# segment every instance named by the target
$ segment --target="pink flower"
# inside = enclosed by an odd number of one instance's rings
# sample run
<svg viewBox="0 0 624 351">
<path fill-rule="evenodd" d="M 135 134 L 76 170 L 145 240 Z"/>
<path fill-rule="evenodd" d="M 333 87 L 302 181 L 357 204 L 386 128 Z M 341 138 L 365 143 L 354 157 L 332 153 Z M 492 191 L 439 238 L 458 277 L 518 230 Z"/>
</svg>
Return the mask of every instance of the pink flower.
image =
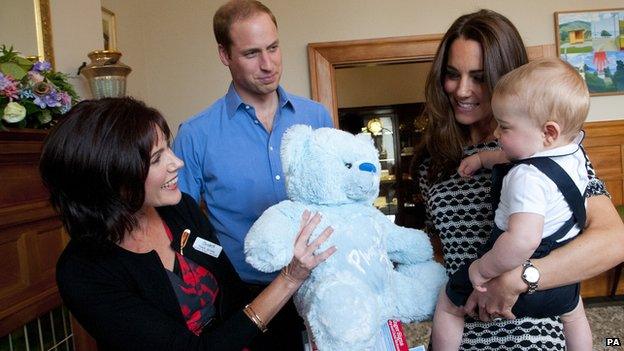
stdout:
<svg viewBox="0 0 624 351">
<path fill-rule="evenodd" d="M 39 73 L 34 71 L 30 71 L 28 72 L 29 80 L 30 80 L 34 83 L 39 83 L 44 81 L 44 76 Z"/>
<path fill-rule="evenodd" d="M 60 101 L 63 105 L 67 105 L 71 104 L 71 98 L 68 93 L 65 92 L 61 92 L 59 93 Z"/>
<path fill-rule="evenodd" d="M 8 97 L 11 101 L 14 99 L 18 99 L 19 95 L 18 82 L 14 80 L 11 76 L 0 73 L 0 95 Z"/>
</svg>

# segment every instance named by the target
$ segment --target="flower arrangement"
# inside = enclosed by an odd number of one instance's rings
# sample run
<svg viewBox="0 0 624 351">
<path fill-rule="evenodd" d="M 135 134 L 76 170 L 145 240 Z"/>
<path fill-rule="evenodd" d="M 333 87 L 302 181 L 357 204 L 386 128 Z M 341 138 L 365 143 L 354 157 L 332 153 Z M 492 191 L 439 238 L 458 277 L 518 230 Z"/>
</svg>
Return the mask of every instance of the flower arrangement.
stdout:
<svg viewBox="0 0 624 351">
<path fill-rule="evenodd" d="M 59 117 L 65 113 L 78 101 L 78 97 L 72 85 L 68 81 L 68 75 L 53 71 L 49 62 L 43 61 L 33 62 L 19 55 L 12 47 L 8 48 L 3 44 L 0 48 L 0 130 L 10 127 L 15 128 L 31 128 L 46 129 L 51 127 Z"/>
</svg>

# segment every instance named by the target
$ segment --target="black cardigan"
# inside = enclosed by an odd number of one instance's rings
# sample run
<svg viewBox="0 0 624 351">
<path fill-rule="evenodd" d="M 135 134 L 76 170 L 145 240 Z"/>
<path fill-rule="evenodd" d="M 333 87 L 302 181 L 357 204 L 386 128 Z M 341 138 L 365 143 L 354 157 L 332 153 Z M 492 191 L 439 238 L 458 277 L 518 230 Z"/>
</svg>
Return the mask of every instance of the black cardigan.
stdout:
<svg viewBox="0 0 624 351">
<path fill-rule="evenodd" d="M 117 246 L 108 255 L 95 254 L 72 240 L 66 247 L 57 264 L 57 282 L 62 299 L 79 322 L 97 341 L 100 349 L 123 350 L 240 350 L 249 344 L 258 331 L 256 325 L 242 312 L 242 306 L 253 298 L 247 292 L 223 251 L 217 259 L 194 249 L 192 244 L 198 236 L 210 241 L 219 243 L 207 219 L 190 196 L 184 194 L 178 205 L 158 208 L 158 212 L 172 232 L 173 238 L 171 246 L 175 251 L 179 251 L 181 233 L 188 228 L 191 233 L 184 251 L 185 256 L 210 270 L 218 282 L 220 291 L 216 301 L 218 320 L 198 337 L 188 330 L 176 296 L 164 267 L 155 251 L 143 254 L 134 253 Z"/>
</svg>

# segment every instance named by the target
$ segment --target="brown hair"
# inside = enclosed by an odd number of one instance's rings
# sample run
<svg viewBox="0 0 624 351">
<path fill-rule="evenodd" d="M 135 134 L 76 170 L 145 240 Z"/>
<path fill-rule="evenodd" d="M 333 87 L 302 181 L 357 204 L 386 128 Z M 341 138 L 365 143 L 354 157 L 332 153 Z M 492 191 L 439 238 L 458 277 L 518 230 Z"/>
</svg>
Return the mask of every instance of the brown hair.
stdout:
<svg viewBox="0 0 624 351">
<path fill-rule="evenodd" d="M 463 147 L 470 136 L 468 126 L 462 126 L 456 121 L 449 98 L 444 90 L 444 78 L 451 44 L 458 38 L 473 40 L 479 43 L 483 52 L 483 61 L 484 81 L 488 90 L 492 91 L 499 78 L 508 72 L 524 64 L 528 61 L 525 47 L 515 26 L 506 17 L 496 12 L 485 9 L 458 17 L 444 35 L 436 53 L 425 85 L 426 108 L 428 119 L 428 125 L 419 160 L 431 155 L 431 161 L 428 178 L 432 181 L 448 178 L 457 168 L 463 155 Z"/>
<path fill-rule="evenodd" d="M 145 191 L 144 185 L 149 171 L 151 150 L 158 140 L 157 130 L 160 129 L 168 141 L 171 134 L 164 118 L 158 111 L 133 98 L 104 98 L 99 100 L 85 100 L 74 106 L 46 138 L 39 165 L 41 176 L 50 193 L 50 201 L 58 212 L 71 238 L 93 248 L 103 249 L 123 240 L 124 234 L 137 227 L 136 212 L 144 205 Z"/>
<path fill-rule="evenodd" d="M 225 48 L 228 53 L 230 52 L 230 48 L 232 43 L 230 35 L 230 29 L 232 24 L 238 21 L 246 19 L 260 13 L 265 13 L 270 16 L 277 29 L 277 21 L 270 9 L 260 2 L 255 0 L 230 0 L 219 8 L 216 12 L 213 18 L 213 29 L 216 41 Z"/>
<path fill-rule="evenodd" d="M 541 128 L 547 122 L 552 121 L 557 123 L 561 128 L 561 135 L 571 141 L 582 128 L 589 110 L 590 100 L 587 85 L 576 69 L 569 64 L 557 58 L 548 58 L 531 62 L 503 76 L 496 85 L 492 99 L 497 101 L 501 100 L 510 103 L 508 99 L 512 99 L 511 103 L 522 108 L 536 126 Z"/>
</svg>

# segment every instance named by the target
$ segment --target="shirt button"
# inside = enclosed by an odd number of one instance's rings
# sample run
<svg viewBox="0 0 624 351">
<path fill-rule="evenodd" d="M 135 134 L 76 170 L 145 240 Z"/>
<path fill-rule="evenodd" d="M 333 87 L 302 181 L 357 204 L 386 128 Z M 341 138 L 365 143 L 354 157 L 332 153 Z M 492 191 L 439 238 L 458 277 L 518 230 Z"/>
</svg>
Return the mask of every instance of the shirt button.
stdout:
<svg viewBox="0 0 624 351">
<path fill-rule="evenodd" d="M 254 123 L 257 124 L 260 122 L 258 120 L 254 120 Z"/>
<path fill-rule="evenodd" d="M 275 179 L 279 181 L 281 179 L 280 175 L 276 175 L 275 178 Z"/>
<path fill-rule="evenodd" d="M 249 109 L 251 107 L 249 105 L 245 105 L 245 109 Z"/>
<path fill-rule="evenodd" d="M 271 146 L 269 146 L 269 150 L 272 151 L 273 151 L 273 147 Z"/>
</svg>

